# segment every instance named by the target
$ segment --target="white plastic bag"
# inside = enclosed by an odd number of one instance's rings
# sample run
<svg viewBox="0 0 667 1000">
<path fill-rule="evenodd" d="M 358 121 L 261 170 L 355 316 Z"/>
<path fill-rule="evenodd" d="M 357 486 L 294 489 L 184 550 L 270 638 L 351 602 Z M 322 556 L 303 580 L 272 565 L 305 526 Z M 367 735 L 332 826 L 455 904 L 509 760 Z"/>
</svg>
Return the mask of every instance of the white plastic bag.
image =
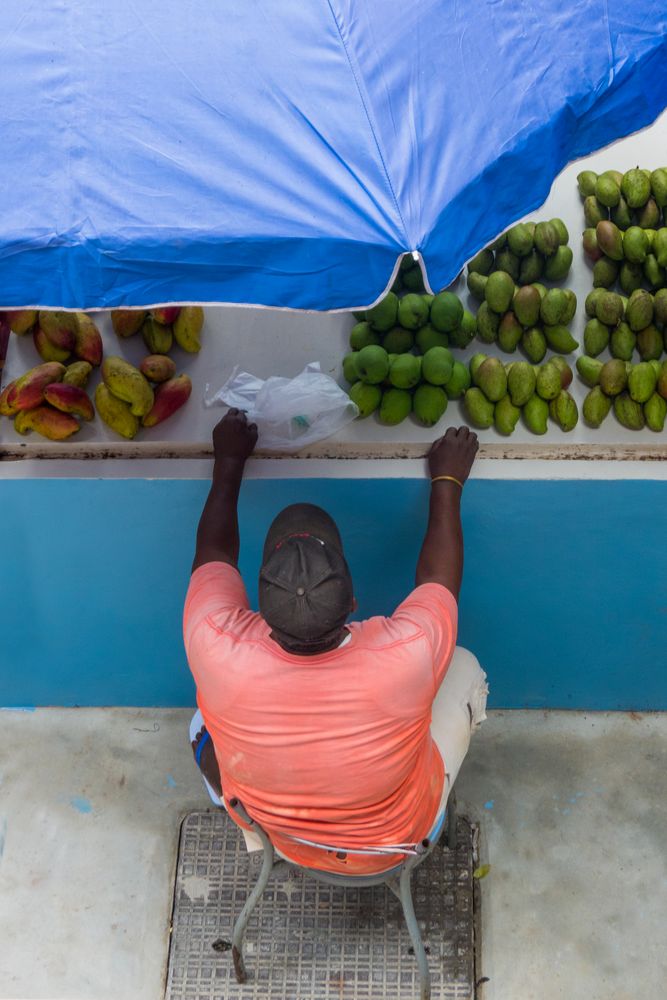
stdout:
<svg viewBox="0 0 667 1000">
<path fill-rule="evenodd" d="M 331 436 L 359 415 L 358 408 L 333 378 L 321 372 L 319 361 L 307 365 L 301 373 L 292 379 L 275 376 L 262 380 L 236 367 L 227 382 L 211 395 L 207 384 L 204 402 L 206 406 L 224 405 L 244 410 L 249 421 L 258 425 L 258 448 L 274 451 L 293 451 Z"/>
</svg>

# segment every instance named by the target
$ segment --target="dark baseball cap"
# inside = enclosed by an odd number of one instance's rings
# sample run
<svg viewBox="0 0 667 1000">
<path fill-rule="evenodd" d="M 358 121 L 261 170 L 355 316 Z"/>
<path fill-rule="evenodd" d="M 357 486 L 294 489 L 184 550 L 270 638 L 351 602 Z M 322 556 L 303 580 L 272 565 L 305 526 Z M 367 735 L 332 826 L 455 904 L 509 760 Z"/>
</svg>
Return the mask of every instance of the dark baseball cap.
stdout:
<svg viewBox="0 0 667 1000">
<path fill-rule="evenodd" d="M 319 642 L 342 627 L 353 607 L 353 591 L 350 572 L 343 554 L 341 538 L 334 520 L 320 506 L 304 503 L 289 505 L 277 515 L 267 532 L 259 578 L 259 609 L 276 636 L 290 644 L 306 645 Z"/>
</svg>

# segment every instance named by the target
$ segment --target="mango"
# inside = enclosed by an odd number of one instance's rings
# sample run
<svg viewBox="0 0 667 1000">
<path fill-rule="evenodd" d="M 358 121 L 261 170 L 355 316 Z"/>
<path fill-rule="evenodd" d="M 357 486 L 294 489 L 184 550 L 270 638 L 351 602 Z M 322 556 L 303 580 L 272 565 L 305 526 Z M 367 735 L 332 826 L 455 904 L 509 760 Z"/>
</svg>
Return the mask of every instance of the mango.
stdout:
<svg viewBox="0 0 667 1000">
<path fill-rule="evenodd" d="M 162 325 L 173 325 L 180 315 L 182 311 L 182 307 L 172 306 L 153 308 L 150 312 L 154 320 Z M 194 306 L 196 307 L 184 307 L 198 310 L 202 307 Z"/>
<path fill-rule="evenodd" d="M 9 324 L 11 331 L 18 335 L 23 335 L 31 331 L 37 322 L 38 314 L 36 310 L 8 310 L 5 314 L 6 320 Z"/>
<path fill-rule="evenodd" d="M 142 360 L 139 369 L 144 377 L 152 382 L 161 383 L 166 381 L 174 377 L 176 373 L 176 366 L 172 359 L 163 355 L 149 355 Z M 353 353 L 349 353 L 343 360 L 343 369 L 346 379 L 352 382 L 356 381 L 356 369 L 352 373 L 352 369 L 348 367 L 346 374 L 346 364 L 350 364 L 348 359 L 352 359 L 352 364 L 354 364 Z M 348 374 L 354 374 L 354 378 L 347 378 Z"/>
<path fill-rule="evenodd" d="M 73 416 L 58 411 L 48 406 L 42 405 L 30 410 L 17 413 L 14 422 L 15 431 L 23 435 L 33 430 L 49 440 L 61 441 L 68 438 L 79 430 L 79 423 Z"/>
<path fill-rule="evenodd" d="M 83 388 L 62 382 L 49 385 L 44 389 L 44 400 L 59 411 L 78 417 L 87 421 L 94 419 L 95 413 L 92 402 Z"/>
<path fill-rule="evenodd" d="M 100 382 L 96 388 L 95 397 L 95 403 L 97 411 L 102 420 L 115 432 L 128 439 L 133 439 L 136 435 L 139 428 L 139 420 L 131 411 L 130 406 L 110 392 L 104 382 Z"/>
<path fill-rule="evenodd" d="M 660 359 L 663 347 L 662 338 L 659 331 L 652 323 L 637 334 L 637 348 L 642 361 L 648 361 L 652 359 Z"/>
<path fill-rule="evenodd" d="M 93 320 L 84 312 L 75 312 L 76 323 L 74 335 L 75 336 L 74 353 L 77 358 L 94 366 L 99 366 L 102 360 L 103 352 L 103 342 L 99 331 Z"/>
<path fill-rule="evenodd" d="M 349 340 L 350 346 L 353 351 L 358 351 L 367 346 L 372 345 L 379 345 L 381 340 L 380 334 L 371 328 L 370 324 L 366 321 L 360 321 L 351 329 Z"/>
<path fill-rule="evenodd" d="M 370 309 L 366 311 L 366 318 L 372 328 L 380 332 L 385 332 L 391 329 L 397 322 L 398 306 L 399 301 L 397 296 L 393 292 L 389 292 L 383 299 Z M 163 352 L 153 352 L 156 353 L 165 353 Z"/>
<path fill-rule="evenodd" d="M 598 177 L 595 188 L 595 197 L 601 204 L 609 208 L 617 205 L 621 196 L 621 191 L 618 186 L 612 178 L 603 174 Z"/>
<path fill-rule="evenodd" d="M 154 426 L 168 418 L 185 404 L 191 395 L 192 385 L 190 377 L 184 373 L 159 385 L 155 391 L 155 398 L 152 410 L 142 418 L 142 426 L 149 427 Z"/>
<path fill-rule="evenodd" d="M 573 372 L 570 366 L 562 356 L 556 355 L 550 359 L 550 363 L 558 368 L 561 378 L 561 389 L 567 389 L 573 380 Z"/>
<path fill-rule="evenodd" d="M 559 233 L 555 226 L 549 221 L 541 221 L 536 224 L 533 239 L 535 248 L 544 256 L 548 257 L 554 254 L 560 245 Z"/>
<path fill-rule="evenodd" d="M 467 266 L 468 273 L 475 272 L 479 273 L 483 275 L 488 275 L 492 270 L 494 263 L 494 256 L 493 251 L 487 248 L 480 251 L 471 259 Z"/>
<path fill-rule="evenodd" d="M 587 296 L 585 300 L 585 313 L 590 318 L 596 318 L 597 310 L 597 304 L 601 296 L 604 295 L 606 290 L 603 288 L 594 288 Z"/>
<path fill-rule="evenodd" d="M 523 334 L 523 329 L 514 312 L 510 310 L 503 315 L 498 328 L 498 343 L 501 349 L 509 353 L 513 352 L 516 348 Z"/>
<path fill-rule="evenodd" d="M 173 343 L 173 333 L 171 327 L 162 325 L 158 323 L 153 319 L 149 317 L 145 321 L 141 329 L 143 339 L 150 353 L 155 354 L 168 354 L 172 347 Z"/>
<path fill-rule="evenodd" d="M 610 331 L 608 327 L 595 318 L 590 320 L 586 325 L 584 331 L 584 346 L 586 354 L 591 357 L 595 357 L 604 351 L 609 343 L 610 335 Z"/>
<path fill-rule="evenodd" d="M 624 257 L 628 261 L 636 263 L 643 263 L 649 250 L 649 240 L 643 229 L 638 226 L 630 226 L 623 234 L 622 244 Z"/>
<path fill-rule="evenodd" d="M 593 387 L 599 384 L 600 375 L 603 365 L 603 363 L 594 358 L 583 355 L 577 358 L 576 365 L 578 373 L 587 386 Z"/>
<path fill-rule="evenodd" d="M 497 401 L 494 411 L 494 425 L 497 431 L 502 434 L 508 436 L 512 434 L 521 415 L 521 409 L 513 404 L 508 394 L 506 394 Z"/>
<path fill-rule="evenodd" d="M 445 385 L 448 381 L 451 375 L 454 361 L 453 356 L 447 348 L 437 347 L 432 347 L 423 355 L 421 366 L 421 375 L 425 381 L 435 385 Z"/>
<path fill-rule="evenodd" d="M 482 353 L 476 353 L 470 358 L 469 365 L 469 371 L 473 385 L 478 385 L 476 380 L 478 371 L 482 363 L 487 359 L 487 355 Z"/>
<path fill-rule="evenodd" d="M 605 395 L 599 385 L 595 385 L 586 396 L 584 400 L 582 410 L 585 421 L 591 426 L 595 428 L 600 426 L 610 411 L 612 404 L 611 398 Z"/>
<path fill-rule="evenodd" d="M 564 354 L 568 354 L 575 350 L 579 346 L 577 341 L 574 339 L 567 326 L 561 324 L 553 325 L 545 325 L 543 329 L 549 347 L 554 351 Z"/>
<path fill-rule="evenodd" d="M 408 293 L 399 300 L 397 312 L 398 325 L 402 326 L 404 329 L 415 330 L 422 326 L 428 321 L 429 315 L 429 310 L 421 295 L 414 293 Z"/>
<path fill-rule="evenodd" d="M 119 309 L 111 311 L 111 318 L 112 326 L 116 335 L 122 338 L 126 338 L 134 335 L 141 329 L 148 314 L 145 310 L 135 309 Z"/>
<path fill-rule="evenodd" d="M 665 284 L 666 273 L 665 268 L 659 266 L 656 258 L 654 254 L 648 254 L 643 264 L 643 272 L 647 282 L 653 289 L 657 289 L 662 288 Z"/>
<path fill-rule="evenodd" d="M 625 313 L 625 320 L 634 332 L 638 332 L 651 324 L 653 317 L 653 299 L 650 293 L 644 289 L 638 289 L 630 295 Z"/>
<path fill-rule="evenodd" d="M 447 393 L 440 387 L 426 384 L 422 384 L 416 390 L 413 397 L 413 410 L 415 417 L 422 425 L 430 427 L 436 424 L 445 413 L 448 403 Z"/>
<path fill-rule="evenodd" d="M 173 336 L 179 346 L 188 353 L 198 353 L 201 348 L 200 334 L 204 323 L 204 309 L 199 306 L 186 306 L 181 308 L 173 321 Z M 155 311 L 152 316 L 160 322 L 159 315 Z M 169 311 L 163 309 L 163 314 Z"/>
<path fill-rule="evenodd" d="M 378 384 L 368 384 L 361 381 L 356 381 L 351 387 L 348 394 L 350 398 L 357 406 L 359 410 L 358 418 L 366 418 L 379 407 L 382 397 L 382 391 Z"/>
<path fill-rule="evenodd" d="M 466 284 L 471 296 L 479 302 L 484 302 L 486 284 L 488 280 L 487 276 L 477 272 L 471 272 L 467 275 Z"/>
<path fill-rule="evenodd" d="M 412 395 L 408 390 L 397 388 L 391 388 L 386 390 L 383 394 L 378 415 L 381 422 L 387 425 L 394 426 L 402 422 L 409 414 L 412 408 Z"/>
<path fill-rule="evenodd" d="M 104 359 L 102 366 L 102 378 L 108 389 L 119 399 L 130 404 L 132 414 L 137 417 L 143 417 L 151 411 L 154 403 L 154 394 L 148 382 L 139 370 L 122 358 L 115 356 L 109 356 Z"/>
<path fill-rule="evenodd" d="M 636 336 L 625 322 L 620 322 L 612 332 L 610 340 L 610 352 L 613 358 L 617 358 L 626 361 L 630 361 L 636 346 Z"/>
<path fill-rule="evenodd" d="M 661 217 L 660 209 L 653 198 L 649 198 L 643 207 L 637 211 L 637 225 L 645 230 L 649 230 L 654 229 L 660 225 Z"/>
<path fill-rule="evenodd" d="M 430 307 L 430 322 L 435 329 L 444 333 L 450 333 L 459 327 L 463 317 L 464 310 L 459 298 L 453 293 L 446 290 L 436 295 Z"/>
<path fill-rule="evenodd" d="M 388 354 L 402 354 L 410 351 L 415 341 L 415 337 L 412 332 L 397 325 L 389 331 L 383 338 L 382 345 Z M 424 335 L 424 340 L 428 339 L 428 332 L 431 331 L 434 338 L 438 338 L 437 342 L 443 346 L 448 346 L 447 343 L 441 343 L 444 337 L 446 341 L 446 335 L 438 333 L 428 324 L 418 331 L 418 335 L 423 333 L 423 331 L 427 331 Z M 434 346 L 435 342 L 429 346 Z"/>
<path fill-rule="evenodd" d="M 541 299 L 539 292 L 531 283 L 518 289 L 514 297 L 512 305 L 514 313 L 519 322 L 522 326 L 529 327 L 537 323 L 540 315 Z"/>
<path fill-rule="evenodd" d="M 480 304 L 477 314 L 477 334 L 479 339 L 485 343 L 492 343 L 496 341 L 500 322 L 500 316 L 492 310 L 488 303 L 485 301 Z"/>
<path fill-rule="evenodd" d="M 621 296 L 614 292 L 607 290 L 603 290 L 596 300 L 596 304 L 595 315 L 599 321 L 607 326 L 615 327 L 622 320 L 624 311 L 623 302 Z"/>
<path fill-rule="evenodd" d="M 618 278 L 621 289 L 626 295 L 630 295 L 633 291 L 642 286 L 643 280 L 643 269 L 641 265 L 625 261 L 620 266 Z"/>
<path fill-rule="evenodd" d="M 535 364 L 541 362 L 545 355 L 547 350 L 547 343 L 545 335 L 539 327 L 533 326 L 525 331 L 521 339 L 521 347 L 530 361 Z"/>
<path fill-rule="evenodd" d="M 16 412 L 30 410 L 40 405 L 44 400 L 44 389 L 52 383 L 61 381 L 65 373 L 65 367 L 57 362 L 47 362 L 31 369 L 15 381 L 11 398 L 11 402 Z"/>
<path fill-rule="evenodd" d="M 540 317 L 543 323 L 550 325 L 560 324 L 567 313 L 568 307 L 568 301 L 563 289 L 557 288 L 553 288 L 548 290 L 541 302 L 540 309 Z"/>
<path fill-rule="evenodd" d="M 551 417 L 559 426 L 563 432 L 569 432 L 577 425 L 578 419 L 578 410 L 576 402 L 572 396 L 566 389 L 562 389 L 558 395 L 549 402 L 549 412 Z"/>
<path fill-rule="evenodd" d="M 558 235 L 559 243 L 561 245 L 567 245 L 569 241 L 569 233 L 564 221 L 560 218 L 557 217 L 550 220 L 551 225 L 554 227 Z"/>
<path fill-rule="evenodd" d="M 598 222 L 596 229 L 597 245 L 604 255 L 614 261 L 620 261 L 624 259 L 623 239 L 623 235 L 620 229 L 613 222 L 606 220 Z"/>
<path fill-rule="evenodd" d="M 519 223 L 511 227 L 507 232 L 507 243 L 512 253 L 519 257 L 527 256 L 533 248 L 534 242 L 531 227 L 526 223 Z"/>
<path fill-rule="evenodd" d="M 647 201 L 651 193 L 651 181 L 641 169 L 637 168 L 632 168 L 624 173 L 621 185 L 621 191 L 629 207 L 634 209 L 642 207 Z"/>
<path fill-rule="evenodd" d="M 641 404 L 632 400 L 628 393 L 624 392 L 614 397 L 613 401 L 614 413 L 619 422 L 625 427 L 632 430 L 641 430 L 645 425 L 645 418 L 643 409 Z"/>
<path fill-rule="evenodd" d="M 70 353 L 74 350 L 77 325 L 77 319 L 76 314 L 63 311 L 39 310 L 39 326 L 43 334 L 54 348 Z"/>
<path fill-rule="evenodd" d="M 547 258 L 544 269 L 544 276 L 547 280 L 554 281 L 561 281 L 569 274 L 573 259 L 573 252 L 569 246 L 562 245 L 558 247 L 554 254 Z"/>
<path fill-rule="evenodd" d="M 77 361 L 68 365 L 62 380 L 64 384 L 85 388 L 92 372 L 92 365 L 86 361 Z"/>
<path fill-rule="evenodd" d="M 588 170 L 580 172 L 577 176 L 577 184 L 580 195 L 585 198 L 594 194 L 598 176 L 594 171 Z"/>
<path fill-rule="evenodd" d="M 561 323 L 566 325 L 570 323 L 576 314 L 577 304 L 577 299 L 575 293 L 570 289 L 564 289 L 567 304 L 562 317 Z"/>
<path fill-rule="evenodd" d="M 445 391 L 449 399 L 459 399 L 471 385 L 471 378 L 467 367 L 458 360 L 453 363 L 452 373 L 446 385 Z"/>
<path fill-rule="evenodd" d="M 398 388 L 409 389 L 414 387 L 419 383 L 421 375 L 422 362 L 421 358 L 409 353 L 396 355 L 390 366 L 388 379 L 391 385 Z M 448 373 L 451 373 L 451 365 Z"/>
<path fill-rule="evenodd" d="M 510 397 L 514 406 L 519 407 L 523 406 L 531 397 L 535 393 L 536 377 L 534 369 L 528 362 L 520 361 L 512 365 L 507 377 L 507 384 Z"/>
<path fill-rule="evenodd" d="M 522 413 L 524 421 L 529 430 L 533 433 L 541 435 L 547 433 L 547 421 L 549 413 L 548 403 L 539 396 L 535 394 L 526 402 L 522 409 Z"/>
<path fill-rule="evenodd" d="M 654 308 L 654 322 L 662 326 L 667 326 L 667 289 L 661 289 L 656 292 L 653 300 Z"/>
<path fill-rule="evenodd" d="M 18 412 L 18 411 L 14 404 L 16 388 L 16 379 L 14 381 L 8 384 L 0 394 L 0 416 L 12 416 Z"/>
<path fill-rule="evenodd" d="M 593 269 L 593 283 L 594 287 L 611 288 L 617 279 L 619 271 L 619 264 L 607 257 L 603 257 L 594 264 Z"/>
<path fill-rule="evenodd" d="M 654 368 L 649 362 L 641 362 L 632 366 L 628 375 L 627 384 L 628 392 L 632 400 L 639 403 L 645 403 L 653 394 L 656 388 L 657 378 Z"/>
<path fill-rule="evenodd" d="M 53 345 L 42 329 L 38 325 L 33 332 L 33 341 L 36 351 L 45 362 L 52 363 L 65 363 L 69 358 L 71 352 Z"/>
<path fill-rule="evenodd" d="M 479 387 L 472 387 L 466 391 L 464 399 L 465 410 L 471 423 L 475 426 L 484 429 L 491 427 L 494 420 L 494 413 L 495 405 L 485 395 Z"/>
<path fill-rule="evenodd" d="M 667 168 L 658 168 L 652 171 L 650 178 L 650 182 L 652 195 L 659 207 L 664 208 L 667 204 Z"/>
<path fill-rule="evenodd" d="M 608 216 L 608 209 L 598 201 L 594 194 L 585 198 L 583 207 L 586 226 L 590 228 L 595 228 L 597 224 L 601 221 L 607 220 Z"/>
<path fill-rule="evenodd" d="M 489 275 L 485 288 L 485 300 L 491 310 L 498 314 L 504 314 L 510 307 L 514 293 L 515 287 L 514 281 L 508 272 L 500 270 L 496 270 Z M 478 315 L 478 327 L 479 325 L 479 313 Z"/>
<path fill-rule="evenodd" d="M 556 397 L 561 390 L 561 374 L 559 369 L 551 361 L 539 367 L 536 377 L 536 393 L 543 399 L 548 401 Z"/>
<path fill-rule="evenodd" d="M 599 385 L 603 392 L 608 396 L 615 396 L 621 393 L 625 388 L 627 384 L 627 374 L 626 363 L 619 359 L 613 359 L 604 364 L 600 372 Z"/>
<path fill-rule="evenodd" d="M 625 199 L 621 196 L 618 203 L 610 211 L 610 216 L 611 220 L 617 227 L 623 231 L 627 230 L 631 226 L 633 217 L 632 213 Z"/>
<path fill-rule="evenodd" d="M 513 252 L 508 246 L 499 251 L 496 255 L 495 270 L 509 274 L 515 282 L 519 280 L 521 260 L 524 259 Z"/>
<path fill-rule="evenodd" d="M 469 311 L 464 309 L 460 327 L 450 333 L 449 337 L 450 342 L 453 346 L 464 349 L 475 338 L 477 331 L 477 322 L 475 316 Z"/>
<path fill-rule="evenodd" d="M 602 257 L 602 251 L 599 247 L 597 240 L 596 228 L 588 227 L 583 232 L 582 240 L 584 252 L 588 259 L 594 262 L 598 260 Z"/>
<path fill-rule="evenodd" d="M 477 370 L 475 380 L 476 384 L 491 402 L 496 402 L 502 398 L 507 392 L 507 375 L 501 361 L 498 358 L 490 357 L 483 361 Z"/>
<path fill-rule="evenodd" d="M 649 399 L 644 404 L 643 408 L 646 425 L 652 430 L 656 432 L 662 432 L 667 414 L 667 400 L 657 393 L 653 393 Z"/>
<path fill-rule="evenodd" d="M 528 285 L 540 278 L 544 272 L 545 267 L 545 263 L 544 259 L 536 250 L 532 250 L 528 255 L 520 259 L 518 281 L 520 285 Z"/>
</svg>

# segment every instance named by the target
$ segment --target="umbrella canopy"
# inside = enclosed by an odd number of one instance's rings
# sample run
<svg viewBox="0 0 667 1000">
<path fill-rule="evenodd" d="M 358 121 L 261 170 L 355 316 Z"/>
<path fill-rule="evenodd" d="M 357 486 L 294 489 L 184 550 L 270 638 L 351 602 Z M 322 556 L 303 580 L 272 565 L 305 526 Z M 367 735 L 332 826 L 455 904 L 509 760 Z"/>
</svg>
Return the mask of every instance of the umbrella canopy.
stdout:
<svg viewBox="0 0 667 1000">
<path fill-rule="evenodd" d="M 432 289 L 449 284 L 466 260 L 509 224 L 543 202 L 554 177 L 567 162 L 651 122 L 667 103 L 667 13 L 664 0 L 574 0 L 570 3 L 426 0 L 413 4 L 391 0 L 190 0 L 183 4 L 154 0 L 5 0 L 0 7 L 0 137 L 0 307 L 42 306 L 92 309 L 166 302 L 220 302 L 328 309 L 365 305 L 382 293 L 402 252 L 420 251 Z"/>
</svg>

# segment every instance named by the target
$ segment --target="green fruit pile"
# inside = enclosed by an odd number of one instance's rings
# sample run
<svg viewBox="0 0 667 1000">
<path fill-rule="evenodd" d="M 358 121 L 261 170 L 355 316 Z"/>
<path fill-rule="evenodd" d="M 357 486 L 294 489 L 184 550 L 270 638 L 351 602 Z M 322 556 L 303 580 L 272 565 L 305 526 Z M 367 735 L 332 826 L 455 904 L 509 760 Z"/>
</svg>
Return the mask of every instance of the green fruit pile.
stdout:
<svg viewBox="0 0 667 1000">
<path fill-rule="evenodd" d="M 564 432 L 572 430 L 578 422 L 578 407 L 568 390 L 573 376 L 572 370 L 563 357 L 556 356 L 544 364 L 535 366 L 523 361 L 504 364 L 500 359 L 480 353 L 470 358 L 469 369 L 472 386 L 465 392 L 464 405 L 469 421 L 473 426 L 483 429 L 493 427 L 504 436 L 512 434 L 521 416 L 529 430 L 537 435 L 546 433 L 549 416 Z"/>
<path fill-rule="evenodd" d="M 426 292 L 421 269 L 418 262 L 413 258 L 412 254 L 405 254 L 402 259 L 399 267 L 399 271 L 395 280 L 391 287 L 391 291 L 398 295 L 405 293 L 412 293 L 423 294 Z"/>
<path fill-rule="evenodd" d="M 624 172 L 608 170 L 599 175 L 589 170 L 581 172 L 576 179 L 583 202 L 586 227 L 583 234 L 583 245 L 586 256 L 593 262 L 593 283 L 595 287 L 612 288 L 617 282 L 626 296 L 643 287 L 652 291 L 667 287 L 667 167 L 651 171 L 637 167 Z"/>
<path fill-rule="evenodd" d="M 590 292 L 585 301 L 585 311 L 588 318 L 584 332 L 584 350 L 589 357 L 596 357 L 608 347 L 613 358 L 625 361 L 630 361 L 636 348 L 642 361 L 658 360 L 667 348 L 667 288 L 658 290 L 654 295 L 644 288 L 636 289 L 627 298 L 609 289 L 597 287 Z"/>
<path fill-rule="evenodd" d="M 581 378 L 590 389 L 583 403 L 583 416 L 588 425 L 598 429 L 613 407 L 616 418 L 623 426 L 633 430 L 641 430 L 646 426 L 657 433 L 663 430 L 667 413 L 667 361 L 650 360 L 634 364 L 616 357 L 605 364 L 592 357 L 582 356 L 577 361 L 577 369 Z"/>
<path fill-rule="evenodd" d="M 487 276 L 477 275 L 484 283 L 482 300 L 476 316 L 478 338 L 487 344 L 496 342 L 503 351 L 512 353 L 519 345 L 531 363 L 540 363 L 545 356 L 548 348 L 560 354 L 567 354 L 578 348 L 578 343 L 571 334 L 569 326 L 575 314 L 577 305 L 576 295 L 569 289 L 554 288 L 548 289 L 542 284 L 537 282 L 521 286 L 515 284 L 510 274 L 502 270 L 495 270 Z M 470 272 L 469 279 L 478 273 Z"/>
<path fill-rule="evenodd" d="M 541 280 L 560 282 L 567 277 L 572 263 L 573 255 L 568 245 L 569 235 L 564 222 L 558 218 L 547 221 L 518 223 L 499 237 L 487 248 L 475 255 L 468 265 L 467 285 L 471 295 L 480 302 L 484 301 L 485 279 L 495 271 L 505 271 L 517 285 L 532 284 Z"/>
<path fill-rule="evenodd" d="M 464 308 L 459 298 L 452 292 L 446 290 L 434 295 L 410 292 L 400 297 L 391 291 L 378 303 L 367 311 L 353 314 L 357 321 L 350 334 L 350 346 L 353 351 L 357 351 L 368 345 L 381 345 L 390 353 L 405 353 L 413 350 L 422 355 L 432 346 L 465 348 L 474 339 L 476 328 L 474 316 Z"/>
<path fill-rule="evenodd" d="M 437 345 L 429 348 L 420 356 L 407 351 L 389 353 L 382 345 L 372 343 L 346 355 L 343 364 L 344 377 L 351 385 L 349 396 L 359 408 L 359 417 L 364 418 L 377 411 L 380 422 L 389 425 L 400 424 L 411 412 L 422 425 L 430 427 L 436 424 L 445 413 L 449 400 L 460 398 L 470 385 L 469 371 L 461 362 L 455 361 L 448 347 Z"/>
</svg>

